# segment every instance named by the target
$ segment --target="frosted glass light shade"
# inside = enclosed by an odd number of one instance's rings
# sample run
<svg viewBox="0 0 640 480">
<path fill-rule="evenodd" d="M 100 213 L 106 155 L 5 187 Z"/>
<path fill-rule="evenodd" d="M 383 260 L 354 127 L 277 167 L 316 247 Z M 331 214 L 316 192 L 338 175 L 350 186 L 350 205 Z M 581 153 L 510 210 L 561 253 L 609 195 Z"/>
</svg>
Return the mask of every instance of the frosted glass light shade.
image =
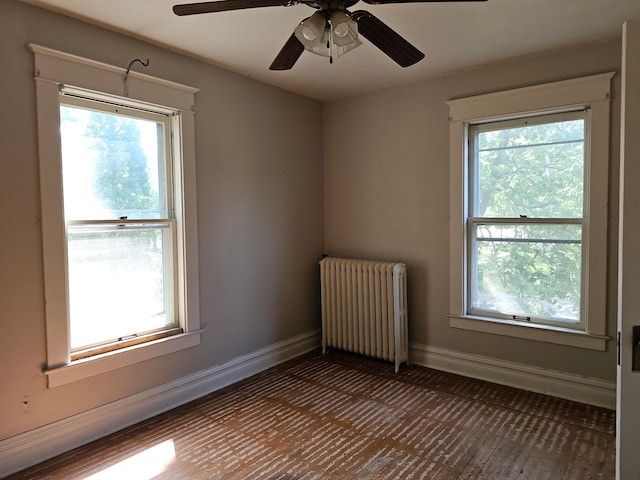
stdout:
<svg viewBox="0 0 640 480">
<path fill-rule="evenodd" d="M 318 11 L 308 18 L 302 21 L 296 28 L 294 32 L 297 39 L 304 45 L 305 49 L 315 54 L 328 57 L 331 56 L 330 41 L 330 31 L 327 27 L 327 23 L 323 11 Z"/>
<path fill-rule="evenodd" d="M 356 48 L 362 43 L 358 37 L 358 32 L 357 23 L 350 18 L 345 12 L 339 11 L 334 11 L 331 15 L 331 22 L 333 37 L 333 42 L 337 56 L 340 56 Z"/>
</svg>

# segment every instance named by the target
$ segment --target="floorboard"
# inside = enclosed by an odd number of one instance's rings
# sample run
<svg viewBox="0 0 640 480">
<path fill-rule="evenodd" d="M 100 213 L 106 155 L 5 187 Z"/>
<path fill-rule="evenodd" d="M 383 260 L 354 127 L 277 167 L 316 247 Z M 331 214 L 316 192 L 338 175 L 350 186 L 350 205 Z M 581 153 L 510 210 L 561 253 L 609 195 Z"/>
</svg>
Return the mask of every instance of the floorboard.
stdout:
<svg viewBox="0 0 640 480">
<path fill-rule="evenodd" d="M 13 475 L 9 479 L 157 479 L 320 480 L 347 479 L 463 479 L 582 480 L 615 478 L 615 444 L 613 411 L 411 365 L 395 374 L 391 364 L 339 352 L 323 354 L 315 353 L 293 360 L 212 394 Z"/>
</svg>

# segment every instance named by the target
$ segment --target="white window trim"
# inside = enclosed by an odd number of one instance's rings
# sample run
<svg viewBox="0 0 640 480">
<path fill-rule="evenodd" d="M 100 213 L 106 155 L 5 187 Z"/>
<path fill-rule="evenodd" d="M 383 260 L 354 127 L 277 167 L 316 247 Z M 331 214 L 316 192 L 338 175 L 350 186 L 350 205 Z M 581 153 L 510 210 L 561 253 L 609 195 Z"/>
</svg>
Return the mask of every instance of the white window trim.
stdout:
<svg viewBox="0 0 640 480">
<path fill-rule="evenodd" d="M 450 303 L 449 307 L 450 327 L 603 351 L 609 338 L 606 334 L 607 207 L 608 191 L 610 85 L 615 72 L 601 74 L 449 101 L 450 143 Z M 586 257 L 588 268 L 588 284 L 584 291 L 587 301 L 585 331 L 579 331 L 573 329 L 466 315 L 466 219 L 468 207 L 468 192 L 467 131 L 470 124 L 517 117 L 573 110 L 583 108 L 588 110 L 591 131 L 590 150 L 588 223 L 589 247 Z"/>
<path fill-rule="evenodd" d="M 124 89 L 125 69 L 109 65 L 29 43 L 28 48 L 34 53 L 40 174 L 47 355 L 47 365 L 44 370 L 50 388 L 86 378 L 198 345 L 200 341 L 199 289 L 197 230 L 197 202 L 196 193 L 194 99 L 198 89 L 131 71 L 128 75 L 126 96 Z M 66 245 L 63 206 L 59 125 L 60 94 L 62 90 L 86 91 L 105 100 L 116 98 L 118 102 L 126 103 L 127 97 L 137 104 L 142 102 L 159 109 L 163 108 L 179 113 L 174 117 L 175 127 L 180 129 L 181 142 L 174 142 L 181 158 L 182 168 L 175 179 L 176 198 L 183 200 L 176 204 L 176 217 L 182 223 L 177 240 L 184 255 L 179 261 L 183 266 L 179 281 L 183 295 L 179 296 L 179 308 L 184 314 L 181 325 L 185 333 L 76 361 L 70 362 L 69 336 L 67 316 Z"/>
</svg>

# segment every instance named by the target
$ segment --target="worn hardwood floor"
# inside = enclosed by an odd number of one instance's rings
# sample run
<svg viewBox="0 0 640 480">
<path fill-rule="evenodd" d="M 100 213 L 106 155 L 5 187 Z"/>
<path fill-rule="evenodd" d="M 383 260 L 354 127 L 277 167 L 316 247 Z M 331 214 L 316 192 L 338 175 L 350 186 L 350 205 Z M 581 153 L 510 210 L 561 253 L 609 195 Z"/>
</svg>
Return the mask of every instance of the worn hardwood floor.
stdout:
<svg viewBox="0 0 640 480">
<path fill-rule="evenodd" d="M 314 353 L 286 363 L 244 381 L 13 475 L 10 479 L 217 479 L 286 480 L 319 479 L 554 479 L 615 479 L 614 411 L 598 408 L 415 366 L 403 367 L 397 375 L 390 364 L 333 351 L 325 355 Z"/>
</svg>

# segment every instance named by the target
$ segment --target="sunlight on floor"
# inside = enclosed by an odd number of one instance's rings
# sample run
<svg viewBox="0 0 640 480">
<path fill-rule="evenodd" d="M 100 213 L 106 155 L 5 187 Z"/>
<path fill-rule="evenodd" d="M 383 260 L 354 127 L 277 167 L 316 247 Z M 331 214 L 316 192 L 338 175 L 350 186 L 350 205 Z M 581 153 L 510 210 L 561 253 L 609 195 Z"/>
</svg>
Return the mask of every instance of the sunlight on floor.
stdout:
<svg viewBox="0 0 640 480">
<path fill-rule="evenodd" d="M 134 478 L 137 480 L 150 480 L 164 471 L 175 459 L 175 450 L 173 440 L 169 440 L 160 443 L 99 472 L 84 478 L 84 480 L 100 480 L 115 479 Z"/>
</svg>

